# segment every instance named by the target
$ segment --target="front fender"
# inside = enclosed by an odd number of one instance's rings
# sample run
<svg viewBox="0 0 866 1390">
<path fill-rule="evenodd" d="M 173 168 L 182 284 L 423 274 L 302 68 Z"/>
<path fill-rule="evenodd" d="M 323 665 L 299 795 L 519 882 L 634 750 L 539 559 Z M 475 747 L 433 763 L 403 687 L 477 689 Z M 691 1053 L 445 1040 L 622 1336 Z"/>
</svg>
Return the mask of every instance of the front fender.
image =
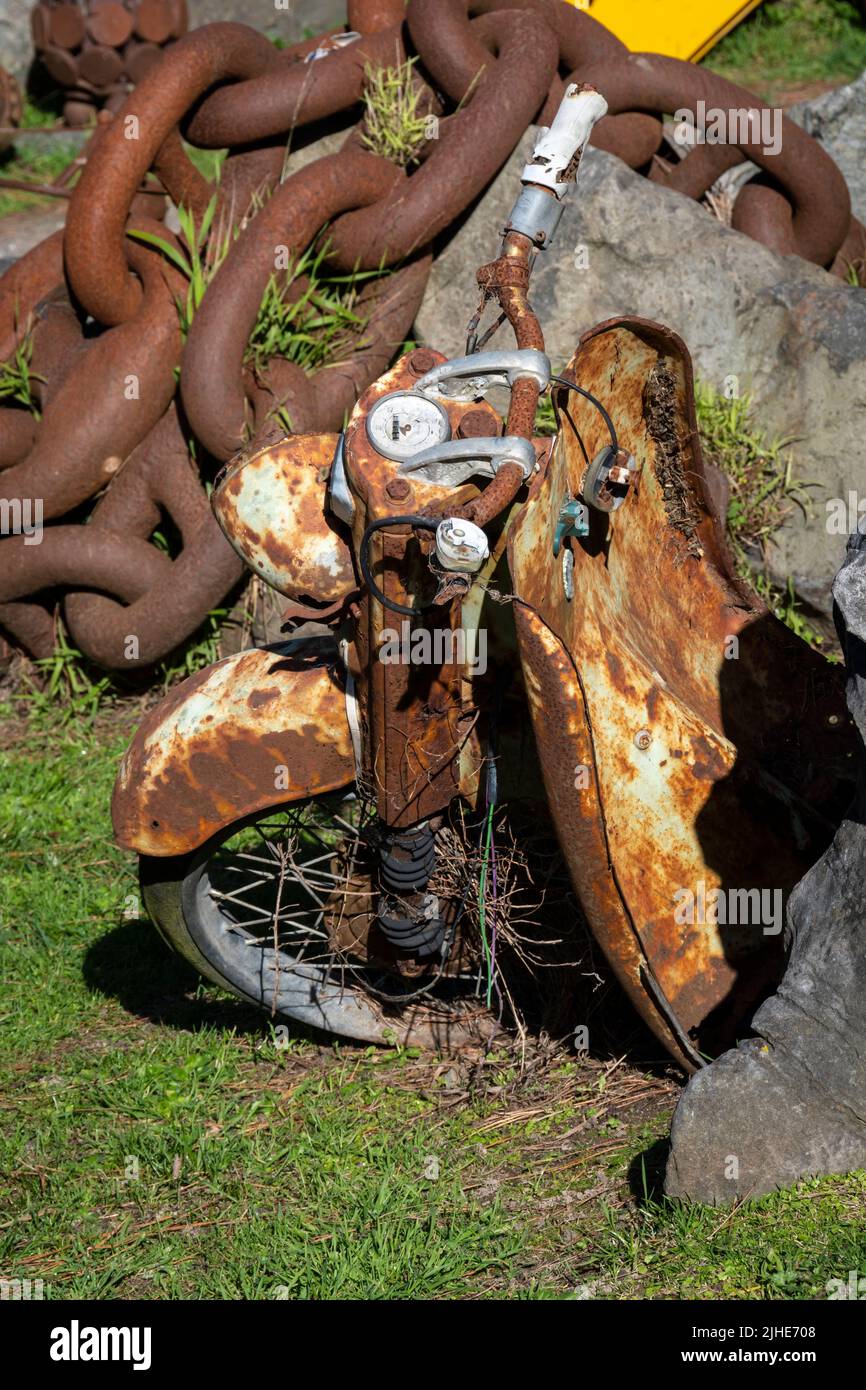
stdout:
<svg viewBox="0 0 866 1390">
<path fill-rule="evenodd" d="M 355 778 L 355 765 L 342 676 L 334 666 L 311 656 L 309 644 L 290 642 L 275 647 L 250 649 L 225 659 L 182 682 L 144 718 L 122 761 L 112 797 L 112 817 L 117 843 L 145 855 L 166 856 L 187 853 L 233 822 L 266 808 L 344 787 Z"/>
</svg>

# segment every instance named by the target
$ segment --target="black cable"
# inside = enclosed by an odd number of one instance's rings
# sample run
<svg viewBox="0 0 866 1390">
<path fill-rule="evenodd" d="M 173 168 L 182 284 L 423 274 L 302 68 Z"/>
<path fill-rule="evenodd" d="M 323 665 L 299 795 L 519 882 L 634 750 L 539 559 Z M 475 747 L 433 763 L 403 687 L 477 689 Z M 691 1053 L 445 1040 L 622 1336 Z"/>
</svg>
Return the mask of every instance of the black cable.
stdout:
<svg viewBox="0 0 866 1390">
<path fill-rule="evenodd" d="M 359 562 L 363 578 L 370 592 L 385 608 L 402 615 L 412 617 L 417 615 L 420 609 L 393 602 L 383 593 L 374 580 L 369 560 L 369 542 L 373 533 L 388 526 L 399 525 L 410 525 L 417 529 L 436 532 L 438 523 L 418 514 L 384 517 L 369 524 L 363 534 L 359 548 Z"/>
<path fill-rule="evenodd" d="M 610 434 L 611 444 L 615 451 L 619 451 L 619 444 L 615 428 L 612 419 L 603 405 L 595 396 L 584 388 L 560 376 L 553 375 L 550 379 L 551 383 L 556 383 L 583 396 L 593 404 L 602 417 Z"/>
</svg>

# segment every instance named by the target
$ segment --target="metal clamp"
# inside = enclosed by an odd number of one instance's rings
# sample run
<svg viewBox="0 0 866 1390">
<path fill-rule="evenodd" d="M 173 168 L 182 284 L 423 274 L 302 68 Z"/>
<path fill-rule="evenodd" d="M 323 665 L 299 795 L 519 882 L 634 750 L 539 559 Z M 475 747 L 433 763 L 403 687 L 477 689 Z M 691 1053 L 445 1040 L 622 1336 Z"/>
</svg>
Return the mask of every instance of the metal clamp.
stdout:
<svg viewBox="0 0 866 1390">
<path fill-rule="evenodd" d="M 565 204 L 550 191 L 537 185 L 526 185 L 512 208 L 505 230 L 517 232 L 527 237 L 539 248 L 549 248 L 564 211 Z"/>
<path fill-rule="evenodd" d="M 474 476 L 495 477 L 500 468 L 506 464 L 517 464 L 523 471 L 524 479 L 528 479 L 538 466 L 532 442 L 519 436 L 473 438 L 442 443 L 420 452 L 400 465 L 399 474 L 416 476 L 426 482 L 446 486 L 458 486 Z"/>
<path fill-rule="evenodd" d="M 540 391 L 545 390 L 551 378 L 551 364 L 545 353 L 535 349 L 513 349 L 508 351 L 481 352 L 450 360 L 435 367 L 419 380 L 414 389 L 423 394 L 450 400 L 472 400 L 480 398 L 494 385 L 511 387 L 520 379 L 531 379 L 537 382 Z"/>
<path fill-rule="evenodd" d="M 567 537 L 586 538 L 589 534 L 589 514 L 587 505 L 577 499 L 569 499 L 562 504 L 555 529 L 553 545 L 553 554 L 555 558 L 559 555 L 563 540 Z"/>
</svg>

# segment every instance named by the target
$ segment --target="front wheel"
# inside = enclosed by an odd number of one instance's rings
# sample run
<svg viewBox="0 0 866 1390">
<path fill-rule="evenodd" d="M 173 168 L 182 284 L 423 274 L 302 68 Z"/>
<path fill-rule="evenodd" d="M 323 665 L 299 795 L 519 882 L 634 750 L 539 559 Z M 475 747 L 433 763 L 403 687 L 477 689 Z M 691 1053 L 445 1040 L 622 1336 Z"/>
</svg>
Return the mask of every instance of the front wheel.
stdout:
<svg viewBox="0 0 866 1390">
<path fill-rule="evenodd" d="M 167 942 L 208 979 L 275 1016 L 290 1018 L 336 1035 L 373 1043 L 417 1045 L 445 1050 L 488 1041 L 506 1024 L 520 1028 L 529 1013 L 543 1020 L 545 989 L 558 977 L 557 1000 L 563 998 L 562 971 L 539 968 L 570 964 L 579 916 L 557 849 L 533 812 L 518 830 L 505 807 L 474 818 L 460 801 L 435 826 L 436 855 L 429 886 L 447 927 L 441 947 L 431 960 L 399 952 L 377 924 L 379 823 L 369 800 L 351 789 L 264 812 L 229 828 L 192 853 L 174 858 L 142 857 L 141 882 L 146 909 Z"/>
</svg>

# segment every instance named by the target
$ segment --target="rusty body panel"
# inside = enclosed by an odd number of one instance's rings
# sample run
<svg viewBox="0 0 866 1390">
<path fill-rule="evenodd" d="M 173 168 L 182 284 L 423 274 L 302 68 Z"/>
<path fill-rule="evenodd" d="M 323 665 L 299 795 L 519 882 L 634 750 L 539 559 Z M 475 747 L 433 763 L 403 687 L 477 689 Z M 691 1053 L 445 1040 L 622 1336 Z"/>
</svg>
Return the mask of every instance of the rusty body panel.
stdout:
<svg viewBox="0 0 866 1390">
<path fill-rule="evenodd" d="M 723 1046 L 780 974 L 782 946 L 780 903 L 829 840 L 852 760 L 841 672 L 794 637 L 735 575 L 719 520 L 711 513 L 697 438 L 689 356 L 677 335 L 643 320 L 613 320 L 586 334 L 565 375 L 609 403 L 621 445 L 637 459 L 636 482 L 624 506 L 610 515 L 591 510 L 589 536 L 567 538 L 564 552 L 554 560 L 553 536 L 562 505 L 580 494 L 588 464 L 608 442 L 605 425 L 588 401 L 557 387 L 561 426 L 551 457 L 510 530 L 509 555 L 516 593 L 515 619 L 545 785 L 568 865 L 590 924 L 634 1003 L 666 1046 L 689 1066 Z M 573 598 L 567 595 L 563 566 L 573 566 Z M 765 890 L 771 897 L 744 899 L 748 890 Z"/>
<path fill-rule="evenodd" d="M 210 499 L 221 528 L 245 563 L 280 593 L 298 601 L 309 596 L 322 603 L 332 603 L 348 595 L 356 586 L 352 555 L 345 531 L 332 515 L 326 514 L 326 483 L 340 436 L 332 434 L 295 435 L 274 446 L 234 458 L 218 479 Z"/>
<path fill-rule="evenodd" d="M 354 779 L 355 769 L 342 680 L 333 667 L 310 655 L 307 644 L 289 642 L 277 648 L 254 648 L 227 658 L 182 682 L 144 719 L 122 761 L 112 800 L 112 819 L 118 843 L 145 855 L 166 856 L 187 853 L 227 826 L 254 812 L 346 786 Z"/>
</svg>

